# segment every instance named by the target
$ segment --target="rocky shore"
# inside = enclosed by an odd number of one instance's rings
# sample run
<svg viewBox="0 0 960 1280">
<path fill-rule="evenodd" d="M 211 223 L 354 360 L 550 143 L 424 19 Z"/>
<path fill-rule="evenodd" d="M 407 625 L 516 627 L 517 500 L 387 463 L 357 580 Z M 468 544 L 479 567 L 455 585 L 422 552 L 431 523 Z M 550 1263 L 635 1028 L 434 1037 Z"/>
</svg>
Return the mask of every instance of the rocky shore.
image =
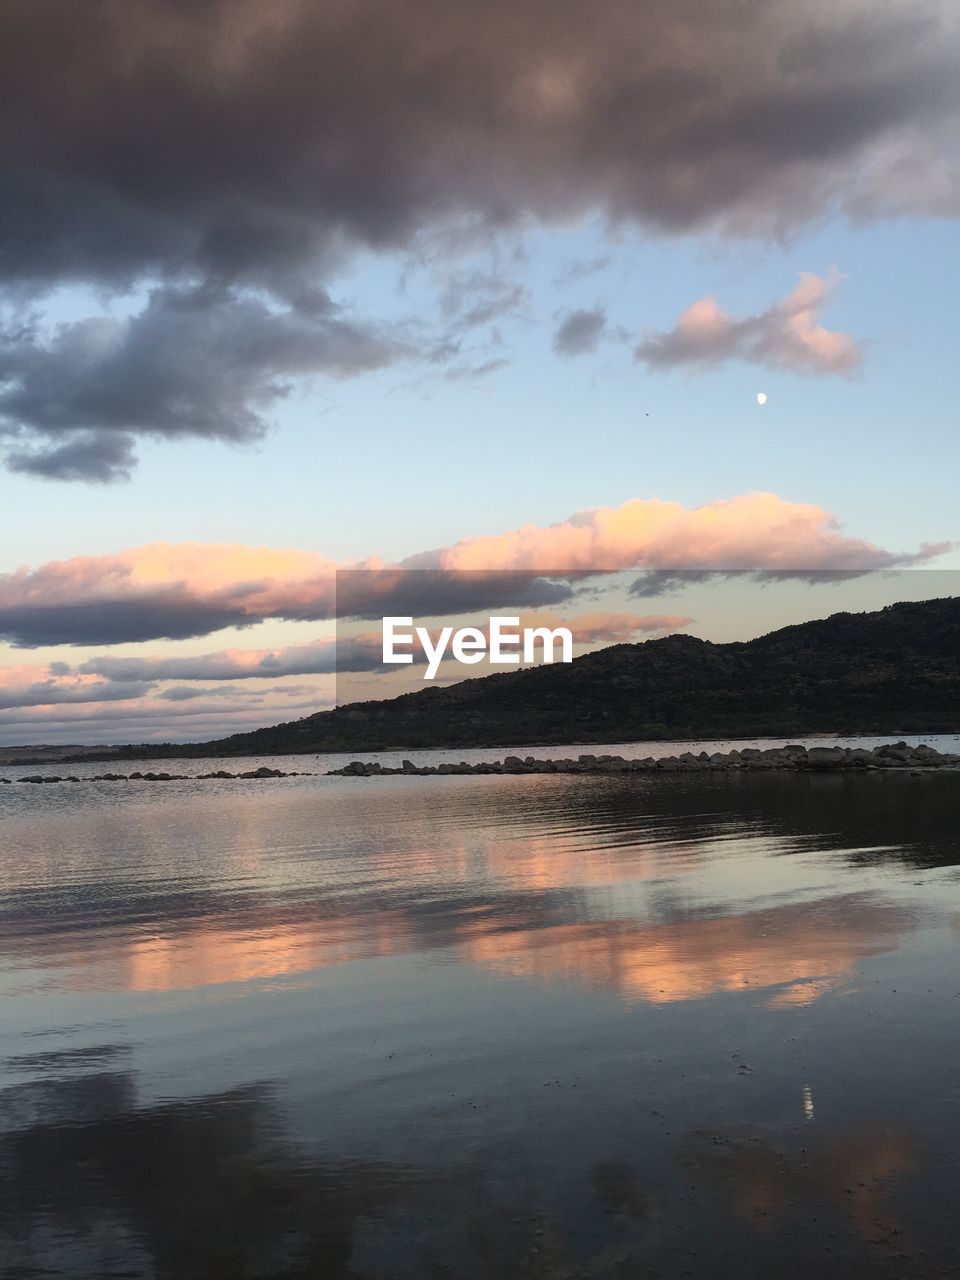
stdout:
<svg viewBox="0 0 960 1280">
<path fill-rule="evenodd" d="M 925 745 L 914 747 L 900 741 L 871 749 L 794 745 L 768 749 L 746 748 L 714 753 L 686 751 L 677 756 L 632 758 L 607 754 L 602 755 L 582 754 L 576 758 L 548 759 L 510 755 L 499 761 L 472 763 L 465 762 L 418 766 L 406 759 L 399 768 L 374 762 L 355 761 L 328 773 L 339 776 L 366 777 L 393 775 L 504 774 L 610 774 L 703 771 L 740 771 L 789 770 L 800 771 L 906 769 L 917 771 L 937 769 L 960 769 L 960 755 L 943 753 Z"/>
<path fill-rule="evenodd" d="M 172 774 L 167 772 L 148 772 L 134 771 L 128 774 L 111 773 L 82 777 L 74 775 L 29 775 L 16 779 L 17 782 L 32 784 L 95 782 L 120 782 L 131 781 L 160 782 L 190 780 L 224 779 L 228 780 L 245 779 L 255 780 L 271 778 L 306 776 L 313 775 L 295 772 L 287 772 L 263 766 L 256 769 L 239 773 L 233 773 L 223 770 L 197 775 Z M 7 778 L 1 778 L 0 783 L 10 783 L 15 780 Z"/>
<path fill-rule="evenodd" d="M 960 754 L 943 753 L 923 744 L 915 747 L 902 742 L 881 745 L 875 749 L 794 745 L 767 749 L 745 748 L 713 753 L 688 751 L 674 756 L 630 758 L 608 754 L 581 754 L 576 758 L 542 759 L 509 755 L 502 760 L 477 762 L 443 762 L 436 765 L 417 765 L 405 759 L 399 767 L 355 760 L 341 768 L 327 771 L 327 776 L 366 777 L 397 775 L 425 776 L 475 774 L 610 774 L 700 771 L 765 771 L 772 770 L 819 771 L 895 769 L 916 772 L 935 770 L 960 770 Z M 234 773 L 224 770 L 195 775 L 164 772 L 105 773 L 83 777 L 76 775 L 32 774 L 13 779 L 0 777 L 0 784 L 20 783 L 39 784 L 97 782 L 154 782 L 221 780 L 258 780 L 315 775 L 301 771 L 287 772 L 262 765 L 255 769 Z"/>
</svg>

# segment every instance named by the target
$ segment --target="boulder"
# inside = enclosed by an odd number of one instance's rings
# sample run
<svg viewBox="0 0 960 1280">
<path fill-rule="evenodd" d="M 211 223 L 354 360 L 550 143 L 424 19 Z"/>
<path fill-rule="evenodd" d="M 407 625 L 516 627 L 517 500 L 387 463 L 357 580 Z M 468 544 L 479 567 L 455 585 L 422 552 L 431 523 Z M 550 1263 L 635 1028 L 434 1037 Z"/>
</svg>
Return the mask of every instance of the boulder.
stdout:
<svg viewBox="0 0 960 1280">
<path fill-rule="evenodd" d="M 906 764 L 915 762 L 915 754 L 914 749 L 901 742 L 897 744 L 880 746 L 873 753 L 887 763 L 895 763 Z"/>
<path fill-rule="evenodd" d="M 808 766 L 818 769 L 842 766 L 847 762 L 847 755 L 845 749 L 838 747 L 812 747 L 807 752 L 806 757 Z"/>
</svg>

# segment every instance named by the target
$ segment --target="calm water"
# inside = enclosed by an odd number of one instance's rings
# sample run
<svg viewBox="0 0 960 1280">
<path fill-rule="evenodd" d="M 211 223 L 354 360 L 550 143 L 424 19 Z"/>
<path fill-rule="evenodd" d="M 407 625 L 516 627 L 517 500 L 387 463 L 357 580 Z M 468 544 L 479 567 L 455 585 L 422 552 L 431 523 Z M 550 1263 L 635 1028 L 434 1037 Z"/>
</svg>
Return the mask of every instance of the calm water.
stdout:
<svg viewBox="0 0 960 1280">
<path fill-rule="evenodd" d="M 532 1278 L 955 1276 L 960 1095 L 960 775 L 770 775 L 452 777 L 0 787 L 0 1276 L 199 1278 L 292 1277 L 505 1280 Z M 303 758 L 282 767 L 318 769 L 339 761 Z M 212 767 L 187 761 L 166 767 L 191 773 Z"/>
</svg>

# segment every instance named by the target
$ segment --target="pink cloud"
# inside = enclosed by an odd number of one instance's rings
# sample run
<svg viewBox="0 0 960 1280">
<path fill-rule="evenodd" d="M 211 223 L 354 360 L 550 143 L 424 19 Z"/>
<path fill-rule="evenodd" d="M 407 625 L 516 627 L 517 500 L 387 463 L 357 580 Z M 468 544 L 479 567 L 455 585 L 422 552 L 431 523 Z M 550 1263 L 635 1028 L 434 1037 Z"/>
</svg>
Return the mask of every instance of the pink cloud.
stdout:
<svg viewBox="0 0 960 1280">
<path fill-rule="evenodd" d="M 916 554 L 892 553 L 870 542 L 842 534 L 836 518 L 820 506 L 791 502 L 770 493 L 757 492 L 692 508 L 658 499 L 635 499 L 615 508 L 602 507 L 579 511 L 563 522 L 548 527 L 529 525 L 498 535 L 465 539 L 447 548 L 409 559 L 408 566 L 466 570 L 594 571 L 639 568 L 725 570 L 842 570 L 865 571 L 915 563 L 946 551 L 950 544 L 925 545 Z"/>
<path fill-rule="evenodd" d="M 49 667 L 30 664 L 0 669 L 0 710 L 19 708 L 125 700 L 143 693 L 146 689 L 142 682 L 118 684 L 95 675 L 82 673 L 54 674 Z"/>
<path fill-rule="evenodd" d="M 0 635 L 19 645 L 95 644 L 195 636 L 269 619 L 316 620 L 335 616 L 337 568 L 387 569 L 376 587 L 386 599 L 409 570 L 486 571 L 553 574 L 562 577 L 626 569 L 752 570 L 805 576 L 817 570 L 856 572 L 920 563 L 946 550 L 950 544 L 924 545 L 915 553 L 897 553 L 841 532 L 836 519 L 820 506 L 792 502 L 769 493 L 752 493 L 691 508 L 657 499 L 634 499 L 619 507 L 586 509 L 551 527 L 528 525 L 495 535 L 466 538 L 448 547 L 416 555 L 390 567 L 374 558 L 343 566 L 313 551 L 199 544 L 154 544 L 103 556 L 78 557 L 0 576 Z"/>
<path fill-rule="evenodd" d="M 683 310 L 673 330 L 648 333 L 636 349 L 636 358 L 653 368 L 668 368 L 686 365 L 705 367 L 736 359 L 770 368 L 819 375 L 852 374 L 862 363 L 862 347 L 849 335 L 828 330 L 819 323 L 819 311 L 840 278 L 835 272 L 824 278 L 802 272 L 799 284 L 788 296 L 761 313 L 738 319 L 723 311 L 713 296 L 702 298 Z"/>
<path fill-rule="evenodd" d="M 0 707 L 5 722 L 12 722 L 14 710 L 30 714 L 37 708 L 52 708 L 57 716 L 67 714 L 65 708 L 84 708 L 77 714 L 92 715 L 99 704 L 133 704 L 158 708 L 163 704 L 149 700 L 151 695 L 167 701 L 185 701 L 200 696 L 219 699 L 229 698 L 239 702 L 261 701 L 265 695 L 280 699 L 318 693 L 313 685 L 275 683 L 300 672 L 292 654 L 287 669 L 254 671 L 254 664 L 243 661 L 242 651 L 237 651 L 232 678 L 241 682 L 252 674 L 274 677 L 271 688 L 228 683 L 228 669 L 222 667 L 220 676 L 211 676 L 208 670 L 221 655 L 209 655 L 196 659 L 166 659 L 160 656 L 114 660 L 108 657 L 95 659 L 76 669 L 57 663 L 46 666 L 26 664 L 0 668 Z M 189 693 L 175 685 L 158 692 L 161 685 L 176 678 L 190 684 Z M 307 649 L 311 646 L 290 646 L 291 651 Z M 325 670 L 332 674 L 334 664 L 330 661 Z"/>
</svg>

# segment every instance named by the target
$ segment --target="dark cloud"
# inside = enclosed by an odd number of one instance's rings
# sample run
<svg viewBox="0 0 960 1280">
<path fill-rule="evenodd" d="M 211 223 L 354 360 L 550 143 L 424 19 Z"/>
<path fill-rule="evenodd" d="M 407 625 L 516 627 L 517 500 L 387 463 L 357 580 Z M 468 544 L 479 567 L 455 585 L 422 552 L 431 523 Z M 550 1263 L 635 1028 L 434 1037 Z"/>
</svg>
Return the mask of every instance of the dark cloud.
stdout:
<svg viewBox="0 0 960 1280">
<path fill-rule="evenodd" d="M 711 585 L 738 579 L 748 583 L 759 583 L 791 581 L 814 585 L 843 583 L 864 575 L 863 569 L 804 569 L 799 567 L 791 569 L 769 570 L 739 569 L 705 570 L 653 570 L 643 573 L 632 582 L 627 593 L 629 597 L 647 599 L 678 593 L 693 586 Z M 942 554 L 953 547 L 949 542 L 921 548 L 918 559 Z"/>
<path fill-rule="evenodd" d="M 742 571 L 732 570 L 725 573 L 713 570 L 684 570 L 657 569 L 645 571 L 631 583 L 627 593 L 629 597 L 640 598 L 655 598 L 676 592 L 693 585 L 703 584 L 742 573 L 746 576 L 754 576 L 753 571 L 747 570 Z M 793 577 L 794 573 L 790 572 L 785 577 Z"/>
<path fill-rule="evenodd" d="M 472 365 L 457 365 L 447 370 L 444 376 L 449 380 L 459 382 L 468 382 L 479 381 L 509 366 L 511 362 L 507 357 L 497 357 Z"/>
<path fill-rule="evenodd" d="M 554 0 L 378 3 L 316 4 L 309 0 L 211 0 L 198 6 L 164 0 L 107 0 L 97 5 L 38 5 L 31 0 L 6 0 L 0 89 L 5 127 L 3 275 L 23 280 L 77 277 L 127 281 L 145 271 L 196 270 L 296 289 L 304 268 L 324 263 L 345 237 L 374 246 L 399 245 L 440 216 L 466 213 L 498 226 L 529 213 L 548 218 L 596 207 L 672 231 L 712 225 L 767 230 L 820 212 L 828 201 L 901 199 L 901 190 L 886 190 L 884 164 L 953 121 L 957 110 L 956 41 L 948 4 L 925 0 L 899 10 L 877 0 L 811 3 L 674 0 L 606 0 L 557 6 Z M 922 187 L 909 193 L 921 208 L 930 193 Z"/>
<path fill-rule="evenodd" d="M 574 592 L 571 582 L 580 576 L 576 572 L 554 573 L 523 570 L 455 570 L 429 567 L 437 553 L 428 552 L 410 556 L 401 568 L 377 570 L 340 570 L 336 577 L 336 612 L 340 618 L 378 620 L 387 615 L 423 618 L 456 616 L 482 610 L 509 607 L 537 608 L 556 605 L 570 600 Z"/>
<path fill-rule="evenodd" d="M 359 636 L 338 644 L 331 638 L 259 651 L 226 650 L 207 654 L 178 657 L 163 656 L 115 657 L 108 655 L 99 655 L 86 661 L 75 669 L 79 674 L 100 676 L 111 681 L 146 680 L 150 682 L 172 680 L 235 681 L 241 679 L 275 679 L 290 675 L 333 674 L 337 668 L 337 657 L 352 654 L 367 665 L 363 669 L 372 669 L 381 663 L 381 638 Z M 56 673 L 51 663 L 51 674 L 68 674 L 73 670 L 65 665 L 62 671 Z M 167 691 L 166 697 L 177 700 L 173 691 Z"/>
<path fill-rule="evenodd" d="M 159 693 L 158 697 L 166 701 L 185 702 L 206 697 L 241 701 L 246 705 L 262 705 L 266 698 L 296 698 L 312 697 L 316 700 L 316 689 L 308 685 L 271 686 L 267 689 L 252 690 L 239 686 L 227 686 L 196 687 L 188 685 L 171 687 Z"/>
<path fill-rule="evenodd" d="M 66 561 L 28 574 L 0 575 L 0 638 L 20 647 L 115 644 L 157 639 L 177 640 L 201 637 L 229 627 L 247 628 L 270 616 L 290 621 L 321 621 L 336 617 L 378 619 L 386 614 L 437 617 L 486 608 L 554 606 L 570 598 L 573 590 L 566 580 L 525 571 L 446 571 L 418 567 L 336 573 L 336 604 L 332 568 L 312 579 L 287 582 L 269 579 L 229 582 L 218 589 L 180 579 L 126 590 L 130 567 L 120 557 L 102 576 Z M 264 675 L 322 673 L 335 670 L 331 653 L 305 646 L 290 659 L 295 665 L 287 670 L 268 654 L 264 658 Z M 202 659 L 189 659 L 190 678 L 222 678 L 217 669 L 201 670 Z M 185 678 L 186 672 L 172 658 L 163 673 L 156 668 L 150 678 Z M 111 678 L 121 678 L 122 659 L 110 669 Z M 228 661 L 222 668 L 233 679 L 238 672 Z M 106 666 L 84 670 L 107 675 Z M 107 591 L 118 591 L 112 599 L 104 594 L 104 578 Z M 147 561 L 159 564 L 148 552 Z"/>
<path fill-rule="evenodd" d="M 555 277 L 555 284 L 560 286 L 572 283 L 596 274 L 606 269 L 611 264 L 611 258 L 608 254 L 591 258 L 574 260 Z"/>
<path fill-rule="evenodd" d="M 251 696 L 249 692 L 229 685 L 207 687 L 174 686 L 161 691 L 157 696 L 164 701 L 182 702 L 190 701 L 200 698 L 218 697 L 230 699 L 239 697 L 248 703 L 258 703 L 262 700 L 255 695 Z"/>
<path fill-rule="evenodd" d="M 0 637 L 18 647 L 33 647 L 66 644 L 111 644 L 156 639 L 185 639 L 203 636 L 225 627 L 240 626 L 250 622 L 239 605 L 234 607 L 215 601 L 209 602 L 163 588 L 150 598 L 99 602 L 54 604 L 38 608 L 24 607 L 0 608 Z"/>
<path fill-rule="evenodd" d="M 194 5 L 163 0 L 107 0 L 91 5 L 6 0 L 0 22 L 0 290 L 21 303 L 72 280 L 105 289 L 154 288 L 144 311 L 129 321 L 99 317 L 48 335 L 32 329 L 1 344 L 2 407 L 15 469 L 37 475 L 98 480 L 124 476 L 133 464 L 131 437 L 197 435 L 243 443 L 262 432 L 266 413 L 293 380 L 319 372 L 346 377 L 388 364 L 397 350 L 376 327 L 354 324 L 330 308 L 322 287 L 332 268 L 357 248 L 411 249 L 442 229 L 469 225 L 479 237 L 536 220 L 557 222 L 593 212 L 665 233 L 778 234 L 838 207 L 859 218 L 886 213 L 957 214 L 960 188 L 949 144 L 960 108 L 956 27 L 946 0 L 922 0 L 896 9 L 882 0 L 716 0 L 606 0 L 558 5 L 554 0 L 492 0 L 319 3 L 308 0 L 211 0 Z M 488 323 L 524 301 L 516 282 L 474 280 L 453 287 L 450 320 L 461 331 Z"/>
<path fill-rule="evenodd" d="M 24 708 L 40 706 L 125 701 L 142 697 L 151 691 L 152 685 L 140 682 L 130 682 L 116 683 L 104 680 L 87 683 L 80 681 L 63 683 L 52 678 L 23 686 L 8 688 L 0 687 L 0 709 Z"/>
<path fill-rule="evenodd" d="M 601 309 L 593 310 L 576 310 L 568 314 L 557 329 L 553 339 L 553 348 L 556 353 L 567 357 L 589 353 L 595 349 L 603 335 L 606 327 L 606 313 Z"/>
<path fill-rule="evenodd" d="M 458 274 L 448 281 L 441 298 L 441 314 L 454 328 L 461 331 L 491 323 L 516 310 L 528 300 L 528 293 L 524 286 L 500 272 L 471 271 Z"/>
<path fill-rule="evenodd" d="M 305 643 L 278 647 L 271 650 L 226 650 L 207 654 L 179 657 L 140 656 L 119 658 L 108 655 L 97 655 L 74 668 L 66 664 L 50 664 L 50 676 L 97 676 L 106 681 L 127 684 L 137 681 L 148 682 L 150 686 L 163 681 L 201 681 L 276 680 L 285 677 L 307 675 L 331 675 L 339 671 L 373 671 L 382 668 L 382 634 L 378 631 L 358 634 L 341 634 Z M 172 701 L 184 701 L 200 696 L 250 697 L 250 691 L 231 684 L 204 688 L 188 685 L 178 685 L 167 689 L 159 696 Z M 269 692 L 286 695 L 290 690 L 278 687 Z M 421 651 L 416 660 L 426 661 Z M 304 686 L 297 686 L 297 691 L 304 692 Z"/>
<path fill-rule="evenodd" d="M 499 265 L 488 271 L 474 270 L 456 272 L 448 278 L 439 298 L 440 323 L 443 327 L 442 335 L 429 352 L 428 357 L 431 363 L 446 365 L 443 376 L 452 382 L 478 382 L 510 365 L 511 361 L 505 351 L 505 344 L 498 322 L 517 315 L 529 300 L 528 290 Z"/>
<path fill-rule="evenodd" d="M 956 548 L 956 543 L 945 541 L 936 544 L 923 543 L 915 555 L 902 555 L 886 569 L 865 570 L 861 568 L 805 568 L 755 569 L 739 568 L 708 570 L 649 570 L 638 576 L 630 585 L 627 592 L 628 597 L 650 599 L 678 593 L 693 586 L 711 585 L 738 579 L 748 583 L 798 582 L 813 586 L 820 585 L 841 584 L 863 576 L 867 573 L 893 573 L 899 570 L 919 566 Z"/>
<path fill-rule="evenodd" d="M 14 469 L 56 479 L 110 480 L 128 474 L 134 462 L 131 436 L 137 433 L 160 437 L 195 436 L 242 443 L 258 438 L 266 428 L 263 412 L 289 391 L 291 379 L 317 373 L 344 378 L 388 365 L 404 352 L 403 345 L 374 330 L 343 319 L 329 302 L 316 303 L 310 309 L 270 306 L 262 297 L 212 287 L 156 288 L 142 311 L 127 319 L 99 318 L 79 321 L 46 333 L 34 322 L 0 340 L 0 428 L 16 438 L 24 432 L 51 444 L 31 451 L 13 450 L 7 461 Z"/>
<path fill-rule="evenodd" d="M 49 479 L 103 483 L 128 479 L 136 462 L 132 439 L 124 433 L 113 434 L 102 430 L 72 433 L 64 444 L 24 451 L 13 450 L 6 456 L 6 465 L 10 470 Z"/>
<path fill-rule="evenodd" d="M 861 576 L 855 569 L 811 569 L 807 570 L 757 570 L 753 576 L 760 584 L 790 580 L 803 582 L 809 585 L 832 584 L 840 584 Z M 936 543 L 922 543 L 915 556 L 905 561 L 905 564 L 921 565 L 929 559 L 938 557 L 956 549 L 958 544 L 952 541 L 946 540 Z"/>
</svg>

